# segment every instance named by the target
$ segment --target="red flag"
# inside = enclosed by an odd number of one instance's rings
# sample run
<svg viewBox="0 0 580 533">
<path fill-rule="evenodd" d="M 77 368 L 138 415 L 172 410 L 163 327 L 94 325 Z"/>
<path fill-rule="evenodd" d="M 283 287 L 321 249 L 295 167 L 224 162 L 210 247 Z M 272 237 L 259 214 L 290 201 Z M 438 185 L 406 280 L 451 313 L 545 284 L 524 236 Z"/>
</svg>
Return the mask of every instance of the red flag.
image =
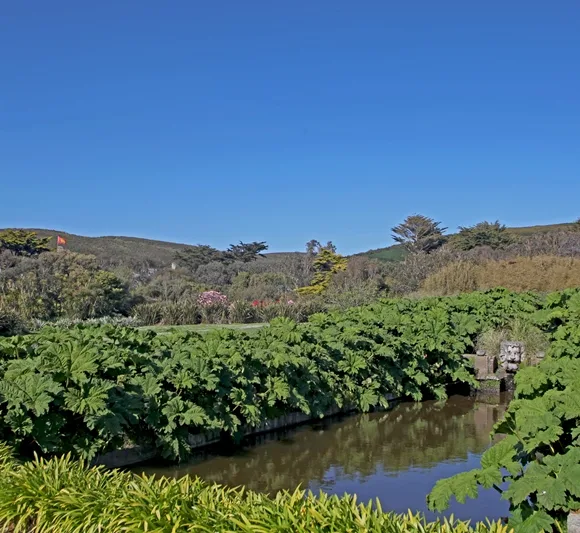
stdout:
<svg viewBox="0 0 580 533">
<path fill-rule="evenodd" d="M 57 236 L 57 246 L 62 246 L 66 245 L 66 240 L 60 236 Z"/>
</svg>

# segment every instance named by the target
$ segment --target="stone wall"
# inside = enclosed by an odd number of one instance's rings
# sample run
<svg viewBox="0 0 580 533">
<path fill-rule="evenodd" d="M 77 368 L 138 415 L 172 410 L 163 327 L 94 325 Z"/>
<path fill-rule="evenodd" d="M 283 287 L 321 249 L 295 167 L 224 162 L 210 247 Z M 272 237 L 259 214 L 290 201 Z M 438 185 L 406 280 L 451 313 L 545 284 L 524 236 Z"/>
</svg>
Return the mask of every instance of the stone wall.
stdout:
<svg viewBox="0 0 580 533">
<path fill-rule="evenodd" d="M 568 533 L 580 533 L 580 510 L 575 513 L 569 513 L 567 521 L 567 529 Z"/>
<path fill-rule="evenodd" d="M 350 406 L 343 408 L 335 407 L 325 412 L 321 418 L 314 418 L 310 415 L 299 412 L 293 413 L 265 421 L 257 426 L 243 426 L 242 431 L 242 436 L 251 436 L 294 426 L 318 419 L 325 418 L 354 411 L 354 407 Z M 124 449 L 112 451 L 97 457 L 93 462 L 94 465 L 103 465 L 109 468 L 120 468 L 136 464 L 156 458 L 159 452 L 155 447 L 136 446 Z M 189 435 L 188 442 L 192 449 L 204 447 L 219 442 L 220 438 L 220 430 L 216 430 L 200 434 Z M 396 402 L 399 398 L 391 394 L 385 398 L 389 403 Z"/>
</svg>

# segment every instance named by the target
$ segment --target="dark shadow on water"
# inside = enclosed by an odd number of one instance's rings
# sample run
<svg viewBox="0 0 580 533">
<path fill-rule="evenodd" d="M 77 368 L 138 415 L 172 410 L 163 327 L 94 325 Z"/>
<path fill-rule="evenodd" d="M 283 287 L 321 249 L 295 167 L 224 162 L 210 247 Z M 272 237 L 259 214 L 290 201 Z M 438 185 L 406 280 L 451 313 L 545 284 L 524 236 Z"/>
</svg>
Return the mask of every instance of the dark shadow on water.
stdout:
<svg viewBox="0 0 580 533">
<path fill-rule="evenodd" d="M 149 464 L 136 469 L 147 473 L 178 477 L 195 474 L 206 480 L 232 486 L 242 486 L 271 494 L 284 489 L 294 490 L 297 486 L 333 494 L 355 493 L 360 501 L 379 499 L 384 510 L 403 512 L 408 510 L 425 512 L 430 519 L 436 516 L 426 510 L 425 497 L 438 479 L 478 467 L 480 455 L 490 446 L 489 434 L 504 412 L 508 398 L 503 394 L 496 398 L 481 400 L 465 396 L 452 396 L 445 402 L 401 403 L 390 411 L 339 417 L 275 433 L 252 437 L 244 440 L 242 446 L 220 445 L 200 451 L 185 465 Z M 477 520 L 498 518 L 507 515 L 508 505 L 495 490 L 481 491 L 479 500 L 470 500 L 464 505 L 454 503 L 446 515 L 453 513 L 458 518 Z"/>
</svg>

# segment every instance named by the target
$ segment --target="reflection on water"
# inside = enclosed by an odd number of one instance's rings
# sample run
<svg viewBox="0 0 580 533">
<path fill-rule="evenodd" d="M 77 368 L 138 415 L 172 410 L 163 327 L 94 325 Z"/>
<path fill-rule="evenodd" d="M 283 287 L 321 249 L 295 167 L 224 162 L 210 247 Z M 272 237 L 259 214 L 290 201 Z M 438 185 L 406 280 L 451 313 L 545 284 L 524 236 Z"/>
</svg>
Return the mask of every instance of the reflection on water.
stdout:
<svg viewBox="0 0 580 533">
<path fill-rule="evenodd" d="M 189 464 L 174 466 L 147 466 L 140 471 L 177 477 L 192 475 L 231 486 L 243 485 L 251 489 L 270 493 L 283 489 L 293 490 L 299 485 L 317 492 L 321 490 L 331 494 L 356 493 L 360 502 L 378 498 L 384 510 L 404 512 L 408 509 L 425 512 L 431 519 L 436 516 L 426 510 L 425 497 L 438 479 L 478 467 L 481 454 L 490 444 L 489 433 L 507 406 L 506 398 L 498 396 L 494 402 L 482 402 L 470 397 L 454 396 L 445 402 L 404 403 L 387 412 L 351 416 L 322 422 L 248 440 L 243 449 L 214 448 L 196 455 Z M 447 514 L 453 513 L 457 518 L 478 520 L 505 516 L 509 507 L 496 491 L 480 491 L 480 498 L 462 505 L 455 502 Z"/>
</svg>

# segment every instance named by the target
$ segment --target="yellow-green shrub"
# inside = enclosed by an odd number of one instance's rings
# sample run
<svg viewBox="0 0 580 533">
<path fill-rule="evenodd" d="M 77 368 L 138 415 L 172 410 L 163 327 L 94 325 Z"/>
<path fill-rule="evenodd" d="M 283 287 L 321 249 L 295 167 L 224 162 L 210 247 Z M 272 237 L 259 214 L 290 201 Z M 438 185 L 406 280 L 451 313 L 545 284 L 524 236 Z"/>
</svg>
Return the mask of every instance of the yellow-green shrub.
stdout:
<svg viewBox="0 0 580 533">
<path fill-rule="evenodd" d="M 509 260 L 491 261 L 479 264 L 467 262 L 456 262 L 446 266 L 427 278 L 422 286 L 422 292 L 432 295 L 446 295 L 477 290 L 483 290 L 496 287 L 502 287 L 515 291 L 534 291 L 545 292 L 561 290 L 568 288 L 580 286 L 580 258 L 574 258 L 551 256 L 540 256 L 536 257 L 518 257 Z"/>
<path fill-rule="evenodd" d="M 448 265 L 428 277 L 422 285 L 422 291 L 429 294 L 438 295 L 445 295 L 466 292 L 471 292 L 477 290 L 478 286 L 478 266 L 473 263 L 462 261 L 458 261 Z"/>
<path fill-rule="evenodd" d="M 38 531 L 46 533 L 123 533 L 136 532 L 177 533 L 197 531 L 214 532 L 280 532 L 294 533 L 319 532 L 446 533 L 507 533 L 507 527 L 499 523 L 469 525 L 465 522 L 445 520 L 427 523 L 421 515 L 383 513 L 378 502 L 374 505 L 358 503 L 355 496 L 329 496 L 322 493 L 317 497 L 300 490 L 280 493 L 274 498 L 242 489 L 232 489 L 206 483 L 196 478 L 185 477 L 180 480 L 137 476 L 130 473 L 86 467 L 68 457 L 36 461 L 18 465 L 11 460 L 8 451 L 0 444 L 0 528 L 15 533 Z"/>
</svg>

